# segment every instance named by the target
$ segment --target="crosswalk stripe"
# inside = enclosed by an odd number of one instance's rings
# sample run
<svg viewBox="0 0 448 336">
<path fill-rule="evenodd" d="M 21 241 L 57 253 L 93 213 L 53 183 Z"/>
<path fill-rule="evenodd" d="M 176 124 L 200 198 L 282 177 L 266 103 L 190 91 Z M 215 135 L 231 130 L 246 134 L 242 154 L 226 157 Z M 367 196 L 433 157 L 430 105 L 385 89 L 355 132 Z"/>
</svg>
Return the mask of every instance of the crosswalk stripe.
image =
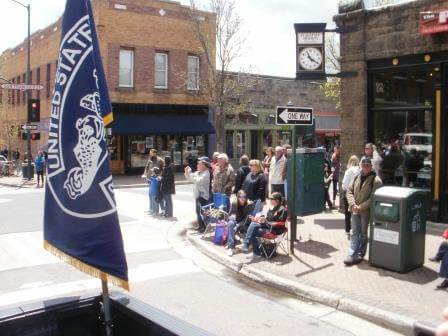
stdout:
<svg viewBox="0 0 448 336">
<path fill-rule="evenodd" d="M 97 279 L 89 279 L 55 284 L 41 283 L 45 285 L 37 287 L 40 284 L 32 283 L 23 285 L 22 289 L 3 294 L 0 294 L 0 306 L 5 306 L 23 302 L 33 301 L 74 292 L 92 290 L 96 289 L 100 291 L 100 281 Z M 190 273 L 196 273 L 201 272 L 200 268 L 194 265 L 192 261 L 184 259 L 178 259 L 167 261 L 141 265 L 134 269 L 130 269 L 129 276 L 131 286 L 136 283 L 174 276 Z"/>
</svg>

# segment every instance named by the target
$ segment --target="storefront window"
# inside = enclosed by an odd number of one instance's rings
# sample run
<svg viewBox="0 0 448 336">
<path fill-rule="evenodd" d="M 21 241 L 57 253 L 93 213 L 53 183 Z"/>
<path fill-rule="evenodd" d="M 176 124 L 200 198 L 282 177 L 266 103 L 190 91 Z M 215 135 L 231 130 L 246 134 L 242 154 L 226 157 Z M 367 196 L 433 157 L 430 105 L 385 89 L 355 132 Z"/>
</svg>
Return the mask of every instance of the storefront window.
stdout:
<svg viewBox="0 0 448 336">
<path fill-rule="evenodd" d="M 196 168 L 196 163 L 198 158 L 205 155 L 205 143 L 204 134 L 199 136 L 184 136 L 183 147 L 183 152 L 184 164 L 190 166 L 194 171 Z"/>
<path fill-rule="evenodd" d="M 236 134 L 236 158 L 240 158 L 243 154 L 246 154 L 246 142 L 245 131 L 237 131 Z"/>
<path fill-rule="evenodd" d="M 129 151 L 131 160 L 131 168 L 144 168 L 146 165 L 148 159 L 149 149 L 153 147 L 153 137 L 137 136 L 130 136 L 129 139 L 130 150 Z"/>
<path fill-rule="evenodd" d="M 270 125 L 274 125 L 275 123 L 275 115 L 273 114 L 269 114 L 264 117 L 264 124 Z"/>
<path fill-rule="evenodd" d="M 269 130 L 265 131 L 263 131 L 263 146 L 266 147 L 273 147 L 273 131 Z"/>
<path fill-rule="evenodd" d="M 432 105 L 433 85 L 433 72 L 432 68 L 427 70 L 418 70 L 394 72 L 375 74 L 374 76 L 373 91 L 374 102 L 373 107 L 377 108 L 384 107 L 411 106 L 425 106 L 429 107 Z"/>
<path fill-rule="evenodd" d="M 277 145 L 282 146 L 286 144 L 292 145 L 291 144 L 291 132 L 287 131 L 278 131 L 277 134 Z"/>
<path fill-rule="evenodd" d="M 433 114 L 432 108 L 433 96 L 433 74 L 428 70 L 404 71 L 375 74 L 372 87 L 373 103 L 371 110 L 371 134 L 382 158 L 381 171 L 381 176 L 385 185 L 392 185 L 430 189 L 432 184 L 432 154 L 433 148 L 432 144 Z"/>
<path fill-rule="evenodd" d="M 106 138 L 108 149 L 110 157 L 110 160 L 118 160 L 118 151 L 117 136 L 113 135 L 108 135 Z"/>
<path fill-rule="evenodd" d="M 232 130 L 227 130 L 226 133 L 226 154 L 228 155 L 229 159 L 233 159 L 234 157 L 234 151 L 233 146 L 234 142 L 233 137 L 234 131 Z"/>
</svg>

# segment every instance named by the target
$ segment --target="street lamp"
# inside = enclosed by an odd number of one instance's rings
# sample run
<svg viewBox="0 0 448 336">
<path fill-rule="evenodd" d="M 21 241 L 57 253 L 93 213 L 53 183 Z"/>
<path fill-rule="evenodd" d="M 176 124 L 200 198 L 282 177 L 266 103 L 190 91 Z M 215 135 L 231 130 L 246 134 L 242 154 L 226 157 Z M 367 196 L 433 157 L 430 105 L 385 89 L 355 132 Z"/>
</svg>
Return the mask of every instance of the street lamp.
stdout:
<svg viewBox="0 0 448 336">
<path fill-rule="evenodd" d="M 27 19 L 28 23 L 27 32 L 27 61 L 26 80 L 26 84 L 29 85 L 31 84 L 30 67 L 30 48 L 31 44 L 30 37 L 30 4 L 26 5 L 16 0 L 10 0 L 27 9 L 28 18 Z M 29 129 L 27 131 L 27 150 L 28 172 L 28 180 L 32 179 L 31 178 L 31 162 L 32 158 L 31 151 L 31 133 Z M 27 112 L 27 105 L 30 98 L 30 90 L 26 88 L 26 101 L 25 108 Z M 26 112 L 27 118 L 27 123 L 31 122 L 28 120 L 29 116 Z"/>
</svg>

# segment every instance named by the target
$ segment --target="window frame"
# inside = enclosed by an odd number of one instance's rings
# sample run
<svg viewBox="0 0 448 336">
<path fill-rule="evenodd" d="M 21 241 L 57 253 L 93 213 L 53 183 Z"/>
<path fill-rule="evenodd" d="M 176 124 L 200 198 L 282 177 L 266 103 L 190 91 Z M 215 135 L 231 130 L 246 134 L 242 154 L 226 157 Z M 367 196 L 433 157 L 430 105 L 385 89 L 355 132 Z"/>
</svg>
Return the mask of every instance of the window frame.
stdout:
<svg viewBox="0 0 448 336">
<path fill-rule="evenodd" d="M 134 86 L 134 81 L 135 61 L 135 53 L 133 49 L 127 48 L 120 48 L 119 53 L 119 71 L 118 86 L 124 88 L 133 88 Z M 131 84 L 123 84 L 122 85 L 120 76 L 121 62 L 121 54 L 122 50 L 124 52 L 130 52 L 132 56 L 131 59 Z"/>
<path fill-rule="evenodd" d="M 166 52 L 156 52 L 154 56 L 154 88 L 157 89 L 168 89 L 168 66 L 169 68 L 168 61 L 168 53 Z M 158 55 L 162 55 L 164 56 L 166 61 L 165 63 L 166 65 L 165 70 L 158 70 L 156 66 L 157 66 L 157 64 L 156 60 Z M 165 73 L 165 84 L 164 86 L 156 84 L 156 73 L 158 72 L 162 72 L 164 71 Z"/>
<path fill-rule="evenodd" d="M 199 90 L 200 68 L 200 59 L 198 56 L 192 55 L 188 55 L 187 60 L 187 90 L 192 91 L 197 91 Z M 196 87 L 190 87 L 190 72 L 189 63 L 190 59 L 196 59 L 196 66 L 197 64 L 195 75 L 196 73 Z"/>
</svg>

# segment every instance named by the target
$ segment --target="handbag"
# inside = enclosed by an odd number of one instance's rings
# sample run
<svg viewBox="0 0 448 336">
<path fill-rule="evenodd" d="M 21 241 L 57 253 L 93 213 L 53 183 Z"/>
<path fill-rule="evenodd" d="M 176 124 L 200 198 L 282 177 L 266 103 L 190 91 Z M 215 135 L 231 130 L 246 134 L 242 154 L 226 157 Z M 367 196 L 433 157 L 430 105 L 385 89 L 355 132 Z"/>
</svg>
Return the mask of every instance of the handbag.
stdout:
<svg viewBox="0 0 448 336">
<path fill-rule="evenodd" d="M 213 243 L 217 245 L 224 245 L 227 241 L 227 233 L 228 235 L 227 223 L 223 221 L 219 221 L 216 225 L 213 239 Z"/>
</svg>

